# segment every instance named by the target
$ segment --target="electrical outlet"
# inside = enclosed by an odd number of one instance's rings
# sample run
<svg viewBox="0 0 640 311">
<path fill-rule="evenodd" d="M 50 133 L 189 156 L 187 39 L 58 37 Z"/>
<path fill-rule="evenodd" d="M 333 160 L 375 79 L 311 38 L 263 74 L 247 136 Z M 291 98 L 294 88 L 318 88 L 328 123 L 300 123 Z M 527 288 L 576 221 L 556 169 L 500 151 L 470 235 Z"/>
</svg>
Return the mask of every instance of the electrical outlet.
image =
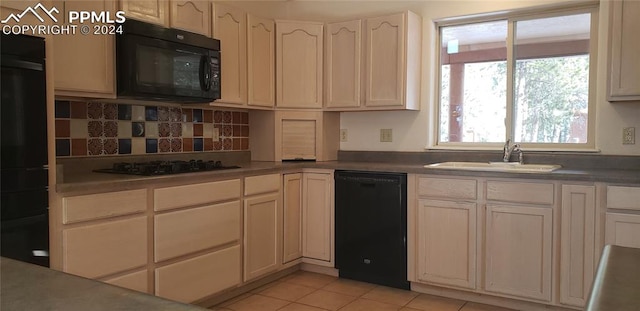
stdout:
<svg viewBox="0 0 640 311">
<path fill-rule="evenodd" d="M 635 144 L 635 127 L 625 127 L 627 128 L 623 128 L 623 132 L 622 141 L 623 144 Z"/>
<path fill-rule="evenodd" d="M 380 129 L 380 142 L 392 142 L 392 129 Z"/>
<path fill-rule="evenodd" d="M 340 129 L 340 142 L 347 142 L 348 140 L 348 134 L 347 129 Z"/>
<path fill-rule="evenodd" d="M 220 129 L 218 128 L 213 128 L 213 133 L 212 137 L 214 141 L 218 141 L 220 138 Z"/>
</svg>

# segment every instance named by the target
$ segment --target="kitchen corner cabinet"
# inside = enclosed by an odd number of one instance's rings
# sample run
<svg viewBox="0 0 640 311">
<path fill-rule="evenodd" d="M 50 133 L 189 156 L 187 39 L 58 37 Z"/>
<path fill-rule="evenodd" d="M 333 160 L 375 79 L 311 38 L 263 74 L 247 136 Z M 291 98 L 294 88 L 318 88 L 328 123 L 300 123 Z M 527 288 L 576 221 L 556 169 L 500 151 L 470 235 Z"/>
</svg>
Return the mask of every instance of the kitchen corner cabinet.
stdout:
<svg viewBox="0 0 640 311">
<path fill-rule="evenodd" d="M 56 95 L 101 98 L 115 98 L 115 39 L 113 35 L 56 35 L 54 39 L 54 86 Z M 54 1 L 55 6 L 60 9 L 63 18 L 62 23 L 69 24 L 66 19 L 69 11 L 89 11 L 94 12 L 115 11 L 115 2 L 110 0 L 100 0 L 96 1 Z"/>
<path fill-rule="evenodd" d="M 640 211 L 640 187 L 608 185 L 606 192 L 606 203 L 605 244 L 609 244 L 628 247 L 640 248 L 640 216 L 637 211 Z"/>
<path fill-rule="evenodd" d="M 211 17 L 210 2 L 208 1 L 191 0 L 187 1 L 173 0 L 169 1 L 170 9 L 169 27 L 200 34 L 211 38 Z"/>
<path fill-rule="evenodd" d="M 356 108 L 360 107 L 361 95 L 361 23 L 360 19 L 346 22 L 332 23 L 326 24 L 325 35 L 326 40 L 325 51 L 325 108 L 329 109 L 338 108 Z"/>
<path fill-rule="evenodd" d="M 119 0 L 120 6 L 119 5 L 120 10 L 124 11 L 127 19 L 129 18 L 154 24 L 166 27 L 169 27 L 169 1 L 165 0 L 146 0 L 142 1 L 128 0 Z"/>
<path fill-rule="evenodd" d="M 248 91 L 248 98 L 247 103 L 250 108 L 260 108 L 272 109 L 275 105 L 275 24 L 274 20 L 262 18 L 249 14 L 247 17 L 247 47 L 248 55 L 247 59 Z"/>
<path fill-rule="evenodd" d="M 223 97 L 215 102 L 242 106 L 247 104 L 247 16 L 245 12 L 239 9 L 215 3 L 214 2 L 213 25 L 213 37 L 220 40 L 222 55 L 221 60 L 222 76 L 221 93 Z"/>
<path fill-rule="evenodd" d="M 477 184 L 476 180 L 426 177 L 417 177 L 417 191 L 418 195 L 416 215 L 417 268 L 417 280 L 421 282 L 472 289 L 476 289 L 476 238 L 477 210 L 475 200 L 477 196 Z"/>
<path fill-rule="evenodd" d="M 282 222 L 281 179 L 280 174 L 269 174 L 271 175 L 254 176 L 245 178 L 244 223 L 244 282 L 249 281 L 278 270 L 282 263 Z"/>
<path fill-rule="evenodd" d="M 562 188 L 561 216 L 560 253 L 560 303 L 582 308 L 586 304 L 595 272 L 595 201 L 595 185 L 576 185 L 564 184 Z"/>
<path fill-rule="evenodd" d="M 283 263 L 287 263 L 298 259 L 302 257 L 302 173 L 283 174 L 283 199 L 284 211 L 283 234 Z"/>
<path fill-rule="evenodd" d="M 404 13 L 367 19 L 365 29 L 365 86 L 365 109 L 372 109 L 376 108 L 418 110 L 420 109 L 420 98 L 422 23 L 421 17 L 412 12 L 408 11 Z"/>
<path fill-rule="evenodd" d="M 303 261 L 320 265 L 334 267 L 334 212 L 333 171 L 323 171 L 319 170 L 311 172 L 303 172 L 302 189 L 302 233 Z"/>
<path fill-rule="evenodd" d="M 276 107 L 281 108 L 322 108 L 323 76 L 323 24 L 314 22 L 282 21 L 278 20 L 276 24 L 276 80 L 277 94 Z"/>
<path fill-rule="evenodd" d="M 609 1 L 611 13 L 609 17 L 610 26 L 609 31 L 610 40 L 609 61 L 610 70 L 608 96 L 608 101 L 640 101 L 640 57 L 640 43 L 637 39 L 637 35 L 640 30 L 640 20 L 636 17 L 640 16 L 640 2 L 632 0 Z"/>
</svg>

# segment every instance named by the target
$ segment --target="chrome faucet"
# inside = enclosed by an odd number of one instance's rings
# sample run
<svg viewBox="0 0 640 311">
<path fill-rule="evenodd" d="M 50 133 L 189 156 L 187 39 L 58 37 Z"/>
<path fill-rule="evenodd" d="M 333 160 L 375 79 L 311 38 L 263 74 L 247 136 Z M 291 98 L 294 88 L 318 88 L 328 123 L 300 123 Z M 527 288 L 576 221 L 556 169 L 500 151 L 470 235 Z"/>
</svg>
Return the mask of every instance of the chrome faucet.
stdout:
<svg viewBox="0 0 640 311">
<path fill-rule="evenodd" d="M 511 155 L 511 154 L 515 152 L 519 154 L 519 162 L 520 164 L 524 164 L 523 156 L 523 152 L 519 144 L 511 144 L 511 139 L 507 139 L 503 148 L 503 162 L 509 162 Z"/>
</svg>

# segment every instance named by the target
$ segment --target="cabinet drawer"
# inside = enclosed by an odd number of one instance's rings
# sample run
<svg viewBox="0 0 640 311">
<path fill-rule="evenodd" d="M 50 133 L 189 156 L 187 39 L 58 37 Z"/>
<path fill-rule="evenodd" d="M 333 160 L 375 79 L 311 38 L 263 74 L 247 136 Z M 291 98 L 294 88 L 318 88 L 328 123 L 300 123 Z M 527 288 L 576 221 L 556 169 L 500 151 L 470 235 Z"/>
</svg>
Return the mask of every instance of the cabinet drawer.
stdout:
<svg viewBox="0 0 640 311">
<path fill-rule="evenodd" d="M 92 225 L 69 229 L 63 231 L 63 271 L 69 273 L 89 278 L 95 278 L 147 265 L 147 217 L 143 216 L 130 219 Z"/>
<path fill-rule="evenodd" d="M 227 288 L 237 285 L 240 281 L 240 266 L 241 262 L 240 253 L 240 246 L 235 246 L 229 248 L 169 265 L 156 269 L 155 274 L 155 289 L 158 296 L 187 303 L 209 296 Z"/>
<path fill-rule="evenodd" d="M 627 247 L 640 248 L 640 215 L 616 213 L 606 213 L 605 236 L 605 244 L 609 244 Z"/>
<path fill-rule="evenodd" d="M 232 180 L 196 184 L 154 189 L 154 210 L 158 211 L 216 202 L 240 198 L 241 187 L 239 178 Z"/>
<path fill-rule="evenodd" d="M 640 210 L 640 187 L 633 187 L 611 186 L 607 186 L 607 208 L 625 209 L 636 210 Z"/>
<path fill-rule="evenodd" d="M 155 229 L 154 241 L 155 245 L 155 262 L 156 262 L 225 244 L 240 239 L 240 201 L 233 202 L 201 207 L 158 215 L 154 217 Z"/>
<path fill-rule="evenodd" d="M 123 191 L 86 195 L 67 197 L 62 199 L 63 213 L 63 223 L 66 224 L 78 222 L 105 218 L 142 212 L 146 210 L 147 206 L 147 193 L 146 189 L 141 189 L 137 190 Z"/>
<path fill-rule="evenodd" d="M 148 274 L 146 269 L 144 270 L 128 274 L 114 278 L 105 280 L 103 281 L 106 283 L 133 290 L 139 291 L 140 292 L 149 293 Z"/>
<path fill-rule="evenodd" d="M 244 195 L 252 195 L 271 192 L 275 192 L 279 190 L 281 182 L 280 180 L 281 174 L 269 174 L 271 175 L 254 176 L 245 178 Z"/>
<path fill-rule="evenodd" d="M 549 183 L 537 183 L 515 182 L 487 181 L 487 199 L 497 201 L 511 202 L 546 205 L 552 205 L 554 202 L 554 185 Z"/>
<path fill-rule="evenodd" d="M 419 178 L 418 183 L 418 195 L 439 198 L 466 199 L 474 200 L 477 199 L 477 184 L 476 180 L 458 179 L 430 178 Z"/>
</svg>

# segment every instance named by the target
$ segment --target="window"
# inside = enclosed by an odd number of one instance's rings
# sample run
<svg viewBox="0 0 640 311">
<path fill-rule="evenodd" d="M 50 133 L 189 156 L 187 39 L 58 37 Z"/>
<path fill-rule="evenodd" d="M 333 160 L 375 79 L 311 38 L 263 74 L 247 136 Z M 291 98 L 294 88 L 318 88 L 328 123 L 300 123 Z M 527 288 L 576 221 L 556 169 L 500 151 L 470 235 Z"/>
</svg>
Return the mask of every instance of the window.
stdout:
<svg viewBox="0 0 640 311">
<path fill-rule="evenodd" d="M 590 76 L 596 63 L 590 52 L 596 45 L 591 38 L 594 9 L 579 11 L 512 17 L 470 23 L 450 22 L 438 24 L 440 38 L 439 73 L 440 83 L 438 145 L 445 146 L 487 147 L 501 145 L 509 138 L 527 148 L 558 149 L 594 148 L 593 137 L 595 116 L 590 91 L 594 84 Z"/>
</svg>

